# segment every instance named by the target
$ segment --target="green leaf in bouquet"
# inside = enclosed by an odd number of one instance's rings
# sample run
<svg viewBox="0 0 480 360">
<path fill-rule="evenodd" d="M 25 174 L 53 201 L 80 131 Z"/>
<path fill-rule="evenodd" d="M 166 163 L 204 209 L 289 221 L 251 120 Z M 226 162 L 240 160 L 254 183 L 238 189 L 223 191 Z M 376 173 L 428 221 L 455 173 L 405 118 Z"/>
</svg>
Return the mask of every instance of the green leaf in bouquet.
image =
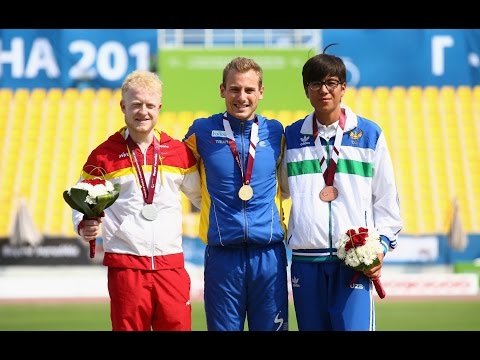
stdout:
<svg viewBox="0 0 480 360">
<path fill-rule="evenodd" d="M 112 205 L 117 199 L 119 197 L 121 185 L 119 184 L 115 184 L 114 187 L 114 191 L 110 194 L 103 195 L 97 196 L 96 200 L 97 204 L 92 208 L 92 210 L 96 215 L 97 216 L 104 210 Z"/>
<path fill-rule="evenodd" d="M 120 184 L 114 184 L 114 189 L 112 192 L 111 201 L 107 203 L 104 209 L 108 208 L 109 207 L 116 201 L 120 194 L 121 186 Z"/>
<path fill-rule="evenodd" d="M 77 211 L 81 212 L 89 218 L 95 217 L 98 215 L 95 215 L 89 206 L 85 201 L 86 198 L 88 194 L 88 191 L 83 189 L 71 188 L 70 191 L 70 199 L 75 205 L 81 209 Z M 78 209 L 73 206 L 71 206 L 75 209 Z"/>
<path fill-rule="evenodd" d="M 363 264 L 361 264 L 357 266 L 351 266 L 351 268 L 357 271 L 362 272 L 367 269 L 367 266 Z"/>
<path fill-rule="evenodd" d="M 115 194 L 110 194 L 97 196 L 96 200 L 97 204 L 93 207 L 92 211 L 98 216 L 102 211 L 110 206 L 115 202 L 118 197 L 119 193 Z"/>
<path fill-rule="evenodd" d="M 378 256 L 369 267 L 370 268 L 372 268 L 376 266 L 380 265 L 380 259 L 379 261 Z"/>
<path fill-rule="evenodd" d="M 68 193 L 67 189 L 66 191 L 63 192 L 63 197 L 67 204 L 72 208 L 80 212 L 83 212 L 83 209 L 73 201 Z"/>
</svg>

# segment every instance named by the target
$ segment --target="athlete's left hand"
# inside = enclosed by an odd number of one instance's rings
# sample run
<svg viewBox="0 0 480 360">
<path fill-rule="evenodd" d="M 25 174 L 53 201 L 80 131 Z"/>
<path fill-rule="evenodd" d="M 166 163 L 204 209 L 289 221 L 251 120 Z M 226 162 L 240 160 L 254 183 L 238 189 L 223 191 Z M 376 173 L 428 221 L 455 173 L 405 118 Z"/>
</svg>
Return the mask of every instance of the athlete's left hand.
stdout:
<svg viewBox="0 0 480 360">
<path fill-rule="evenodd" d="M 379 278 L 380 278 L 381 274 L 381 269 L 383 264 L 384 256 L 385 256 L 383 252 L 382 253 L 378 253 L 377 256 L 380 262 L 380 264 L 368 270 L 365 270 L 363 274 L 372 279 Z"/>
</svg>

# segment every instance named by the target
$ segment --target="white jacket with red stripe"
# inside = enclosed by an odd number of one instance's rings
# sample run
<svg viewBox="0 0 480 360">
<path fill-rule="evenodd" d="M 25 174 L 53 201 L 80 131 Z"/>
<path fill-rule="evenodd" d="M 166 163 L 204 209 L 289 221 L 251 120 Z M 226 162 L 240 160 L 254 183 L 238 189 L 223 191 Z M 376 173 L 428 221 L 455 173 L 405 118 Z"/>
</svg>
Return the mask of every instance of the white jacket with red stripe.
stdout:
<svg viewBox="0 0 480 360">
<path fill-rule="evenodd" d="M 200 207 L 201 197 L 200 180 L 196 161 L 190 150 L 180 141 L 172 138 L 165 133 L 155 130 L 155 135 L 160 142 L 160 160 L 153 202 L 159 214 L 154 221 L 146 220 L 140 213 L 145 204 L 135 168 L 129 155 L 125 139 L 129 136 L 127 128 L 123 127 L 92 151 L 83 168 L 81 179 L 101 176 L 115 184 L 121 184 L 121 192 L 115 203 L 105 210 L 105 216 L 102 220 L 102 235 L 105 254 L 103 263 L 107 266 L 143 269 L 158 269 L 182 267 L 184 263 L 182 243 L 182 212 L 180 191 L 184 192 L 196 207 Z M 136 155 L 141 163 L 146 182 L 149 184 L 153 160 L 153 146 L 151 144 L 144 155 L 137 146 Z M 72 216 L 74 227 L 76 230 L 84 215 L 74 209 Z"/>
</svg>

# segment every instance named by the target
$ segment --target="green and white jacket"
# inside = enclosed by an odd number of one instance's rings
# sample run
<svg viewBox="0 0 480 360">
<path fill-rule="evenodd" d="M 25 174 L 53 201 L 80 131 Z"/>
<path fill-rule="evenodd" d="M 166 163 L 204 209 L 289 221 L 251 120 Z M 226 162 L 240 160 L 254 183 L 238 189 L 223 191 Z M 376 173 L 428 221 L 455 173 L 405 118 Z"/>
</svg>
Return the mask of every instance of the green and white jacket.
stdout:
<svg viewBox="0 0 480 360">
<path fill-rule="evenodd" d="M 338 191 L 338 198 L 329 202 L 322 201 L 319 196 L 320 191 L 326 186 L 320 165 L 321 154 L 326 154 L 327 165 L 332 153 L 335 136 L 327 141 L 321 137 L 321 143 L 324 150 L 316 149 L 313 134 L 313 112 L 304 119 L 300 119 L 285 128 L 285 151 L 279 177 L 284 200 L 291 197 L 292 203 L 288 226 L 287 244 L 292 250 L 293 260 L 308 261 L 320 261 L 337 260 L 335 246 L 341 234 L 354 227 L 374 228 L 381 236 L 381 240 L 386 252 L 394 249 L 397 245 L 397 237 L 403 226 L 400 214 L 399 201 L 394 176 L 393 166 L 384 134 L 379 126 L 372 121 L 358 116 L 347 107 L 342 105 L 346 115 L 346 120 L 333 185 Z"/>
</svg>

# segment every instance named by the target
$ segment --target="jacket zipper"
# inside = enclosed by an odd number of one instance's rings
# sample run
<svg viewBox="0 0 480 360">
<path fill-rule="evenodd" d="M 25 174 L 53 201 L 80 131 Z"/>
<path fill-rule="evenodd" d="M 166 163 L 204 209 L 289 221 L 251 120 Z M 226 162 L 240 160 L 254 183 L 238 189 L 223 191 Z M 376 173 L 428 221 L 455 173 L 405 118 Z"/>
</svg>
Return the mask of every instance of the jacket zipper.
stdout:
<svg viewBox="0 0 480 360">
<path fill-rule="evenodd" d="M 332 221 L 332 215 L 331 206 L 332 206 L 331 202 L 328 203 L 329 215 L 329 240 L 330 256 L 333 256 L 333 246 Z M 326 141 L 326 147 L 327 159 L 326 159 L 328 166 L 330 163 L 331 155 L 330 142 L 331 141 Z M 329 165 L 327 168 L 328 169 Z"/>
<path fill-rule="evenodd" d="M 154 254 L 155 245 L 154 240 L 154 233 L 155 232 L 151 231 L 151 255 L 152 253 L 151 260 L 151 267 L 153 271 L 155 269 Z M 147 158 L 148 146 L 147 149 L 146 148 L 145 153 L 142 152 L 144 163 L 145 168 L 146 168 L 148 164 L 147 162 Z M 151 173 L 150 176 L 152 175 Z M 146 183 L 146 178 L 145 181 Z"/>
</svg>

